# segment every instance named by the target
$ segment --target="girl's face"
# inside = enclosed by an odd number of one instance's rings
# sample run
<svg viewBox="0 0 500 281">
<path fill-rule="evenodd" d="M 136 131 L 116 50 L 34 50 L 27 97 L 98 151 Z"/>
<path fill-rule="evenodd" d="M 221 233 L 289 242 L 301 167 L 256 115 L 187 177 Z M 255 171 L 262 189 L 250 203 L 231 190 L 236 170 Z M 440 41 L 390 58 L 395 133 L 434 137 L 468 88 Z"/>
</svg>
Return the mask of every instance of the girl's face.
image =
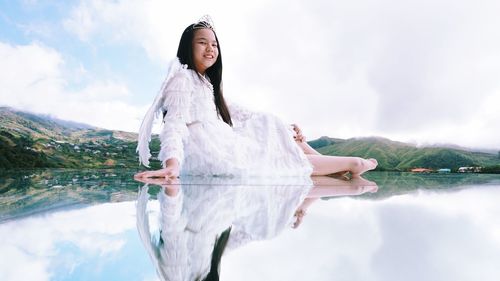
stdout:
<svg viewBox="0 0 500 281">
<path fill-rule="evenodd" d="M 196 69 L 200 74 L 204 75 L 206 70 L 210 67 L 215 64 L 219 53 L 216 38 L 214 32 L 210 29 L 205 28 L 201 29 L 194 30 L 193 47 L 193 54 L 194 64 Z"/>
</svg>

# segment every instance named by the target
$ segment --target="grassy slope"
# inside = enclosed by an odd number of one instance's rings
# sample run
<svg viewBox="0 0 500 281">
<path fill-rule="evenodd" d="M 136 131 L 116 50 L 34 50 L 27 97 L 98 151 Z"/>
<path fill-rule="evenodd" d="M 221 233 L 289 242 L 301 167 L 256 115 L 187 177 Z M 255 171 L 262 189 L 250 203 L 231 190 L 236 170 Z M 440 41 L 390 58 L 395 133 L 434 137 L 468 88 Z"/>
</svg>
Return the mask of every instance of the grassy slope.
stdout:
<svg viewBox="0 0 500 281">
<path fill-rule="evenodd" d="M 421 148 L 408 144 L 396 142 L 381 138 L 361 138 L 344 140 L 334 139 L 329 139 L 324 137 L 309 143 L 323 154 L 329 155 L 348 156 L 356 156 L 366 158 L 375 158 L 379 161 L 379 170 L 407 170 L 415 167 L 438 168 L 447 168 L 456 169 L 462 166 L 491 166 L 500 164 L 500 160 L 497 155 L 478 152 L 471 152 L 457 149 L 433 147 Z"/>
</svg>

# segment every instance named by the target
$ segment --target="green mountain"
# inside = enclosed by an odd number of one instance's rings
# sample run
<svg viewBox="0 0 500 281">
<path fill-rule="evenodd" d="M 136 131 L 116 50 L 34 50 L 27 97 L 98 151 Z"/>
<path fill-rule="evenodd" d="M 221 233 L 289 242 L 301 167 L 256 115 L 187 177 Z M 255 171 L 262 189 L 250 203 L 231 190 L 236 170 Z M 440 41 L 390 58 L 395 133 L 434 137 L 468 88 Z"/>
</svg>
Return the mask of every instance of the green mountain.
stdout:
<svg viewBox="0 0 500 281">
<path fill-rule="evenodd" d="M 83 124 L 61 120 L 47 116 L 33 114 L 15 110 L 7 107 L 0 107 L 0 168 L 36 168 L 40 167 L 63 168 L 139 168 L 137 155 L 135 151 L 137 134 L 126 132 L 101 129 Z M 485 171 L 494 172 L 500 172 L 500 154 L 489 152 L 476 152 L 454 147 L 418 147 L 408 144 L 377 137 L 342 139 L 323 137 L 308 143 L 323 154 L 342 156 L 357 156 L 367 158 L 376 158 L 379 163 L 378 170 L 387 170 L 406 171 L 412 168 L 419 167 L 436 169 L 441 168 L 449 168 L 453 170 L 463 166 L 474 166 L 489 167 Z M 151 148 L 153 156 L 159 149 L 159 142 L 157 137 L 153 137 Z M 159 167 L 161 163 L 153 158 L 151 163 L 153 168 Z"/>
<path fill-rule="evenodd" d="M 6 107 L 0 107 L 0 168 L 37 168 L 41 167 L 60 168 L 99 168 L 138 167 L 138 161 L 135 153 L 137 134 L 127 132 L 106 130 L 83 124 L 61 120 L 47 116 L 40 115 L 19 111 Z M 159 149 L 159 141 L 154 139 L 153 148 Z"/>
<path fill-rule="evenodd" d="M 444 168 L 455 170 L 461 167 L 469 167 L 473 166 L 488 167 L 500 166 L 500 152 L 496 154 L 484 152 L 476 152 L 463 149 L 444 147 L 419 147 L 409 144 L 378 137 L 356 138 L 343 140 L 326 137 L 323 137 L 309 142 L 310 145 L 321 153 L 326 155 L 349 156 L 357 156 L 365 158 L 377 158 L 379 165 L 378 170 L 393 170 L 406 171 L 413 168 L 419 167 L 435 169 Z"/>
</svg>

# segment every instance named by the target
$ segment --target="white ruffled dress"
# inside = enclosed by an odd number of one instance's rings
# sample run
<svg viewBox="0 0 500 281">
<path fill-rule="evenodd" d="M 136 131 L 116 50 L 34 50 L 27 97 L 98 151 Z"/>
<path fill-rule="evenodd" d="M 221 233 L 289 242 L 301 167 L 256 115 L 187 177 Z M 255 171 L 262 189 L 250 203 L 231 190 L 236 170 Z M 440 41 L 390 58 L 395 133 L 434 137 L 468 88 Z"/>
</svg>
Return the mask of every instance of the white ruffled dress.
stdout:
<svg viewBox="0 0 500 281">
<path fill-rule="evenodd" d="M 166 113 L 163 119 L 164 123 L 160 134 L 161 148 L 158 157 L 162 163 L 171 158 L 175 158 L 179 161 L 181 169 L 181 175 L 220 175 L 243 176 L 249 175 L 270 176 L 303 176 L 312 174 L 312 166 L 301 149 L 296 144 L 293 138 L 293 131 L 290 126 L 271 114 L 252 112 L 230 103 L 227 104 L 233 124 L 233 128 L 224 122 L 217 112 L 214 102 L 213 86 L 206 78 L 178 63 L 171 68 L 168 80 L 157 101 L 157 108 Z M 150 154 L 140 150 L 144 145 L 140 136 L 138 149 L 141 161 L 147 163 Z M 140 134 L 144 134 L 142 127 Z M 147 155 L 146 162 L 143 155 Z"/>
</svg>

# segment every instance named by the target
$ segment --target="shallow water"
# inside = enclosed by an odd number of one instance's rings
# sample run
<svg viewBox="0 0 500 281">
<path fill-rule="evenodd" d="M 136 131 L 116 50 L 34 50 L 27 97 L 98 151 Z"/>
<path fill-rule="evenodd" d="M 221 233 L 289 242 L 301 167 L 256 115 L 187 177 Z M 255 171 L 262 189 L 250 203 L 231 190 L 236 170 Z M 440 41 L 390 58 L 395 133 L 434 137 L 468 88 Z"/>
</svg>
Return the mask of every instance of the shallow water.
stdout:
<svg viewBox="0 0 500 281">
<path fill-rule="evenodd" d="M 55 170 L 32 170 L 0 173 L 0 280 L 159 280 L 156 270 L 169 273 L 167 278 L 174 280 L 189 280 L 191 276 L 205 272 L 216 238 L 231 225 L 230 239 L 221 263 L 221 280 L 497 280 L 500 275 L 500 191 L 500 175 L 450 174 L 368 173 L 360 180 L 285 178 L 266 179 L 184 178 L 179 182 L 159 182 L 146 185 L 132 180 L 133 170 L 81 171 Z M 297 228 L 292 227 L 297 220 L 294 213 L 304 201 L 310 204 Z M 162 250 L 167 258 L 157 258 Z M 176 272 L 169 271 L 175 264 Z"/>
</svg>

